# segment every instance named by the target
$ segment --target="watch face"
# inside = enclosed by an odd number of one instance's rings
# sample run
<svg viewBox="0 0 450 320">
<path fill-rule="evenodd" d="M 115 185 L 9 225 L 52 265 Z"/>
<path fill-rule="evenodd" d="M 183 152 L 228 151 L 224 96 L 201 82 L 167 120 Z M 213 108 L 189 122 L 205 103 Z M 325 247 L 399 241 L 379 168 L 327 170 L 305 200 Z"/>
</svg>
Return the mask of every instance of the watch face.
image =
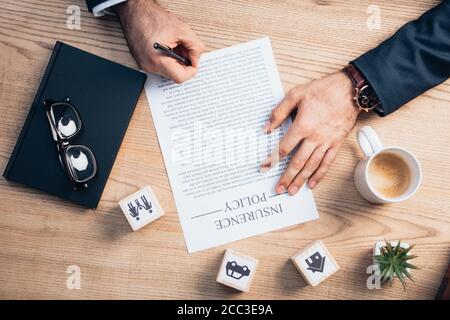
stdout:
<svg viewBox="0 0 450 320">
<path fill-rule="evenodd" d="M 367 85 L 360 89 L 358 96 L 357 97 L 357 102 L 359 106 L 363 109 L 372 109 L 376 107 L 379 102 L 379 100 L 376 94 L 372 88 Z"/>
</svg>

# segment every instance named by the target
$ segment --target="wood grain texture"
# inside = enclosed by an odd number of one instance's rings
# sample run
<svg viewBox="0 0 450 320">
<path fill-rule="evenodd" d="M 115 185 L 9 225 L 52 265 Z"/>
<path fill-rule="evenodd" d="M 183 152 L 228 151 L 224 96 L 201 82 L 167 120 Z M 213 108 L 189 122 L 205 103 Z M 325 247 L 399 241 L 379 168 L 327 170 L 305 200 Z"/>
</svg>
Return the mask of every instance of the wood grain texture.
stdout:
<svg viewBox="0 0 450 320">
<path fill-rule="evenodd" d="M 423 166 L 423 184 L 416 196 L 402 204 L 379 206 L 370 205 L 358 196 L 352 181 L 353 170 L 360 156 L 353 131 L 341 149 L 333 169 L 315 191 L 320 219 L 288 230 L 269 233 L 191 255 L 187 251 L 146 98 L 141 96 L 97 211 L 86 210 L 38 191 L 0 179 L 0 298 L 29 299 L 189 298 L 310 299 L 433 299 L 448 264 L 450 256 L 450 182 L 449 110 L 450 85 L 448 81 L 422 95 L 387 118 L 364 114 L 356 127 L 369 124 L 375 128 L 386 145 L 401 145 L 415 153 Z M 359 0 L 272 0 L 239 1 L 235 0 L 160 0 L 161 5 L 183 17 L 203 39 L 209 51 L 265 36 L 270 37 L 285 90 L 337 70 L 390 35 L 402 25 L 437 4 L 436 0 L 363 1 Z M 0 9 L 0 166 L 3 172 L 39 83 L 55 40 L 61 40 L 117 62 L 136 67 L 116 17 L 93 18 L 81 0 L 3 0 Z M 368 290 L 366 268 L 371 262 L 371 251 L 375 242 L 384 239 L 401 239 L 416 244 L 417 264 L 421 269 L 415 272 L 416 282 L 405 293 L 400 284 L 381 290 Z M 315 289 L 306 285 L 288 258 L 298 250 L 317 239 L 323 240 L 342 269 Z M 166 213 L 164 217 L 134 234 L 118 206 L 118 200 L 147 184 L 152 186 Z M 260 265 L 249 293 L 239 293 L 214 282 L 226 246 L 259 259 Z M 371 31 L 366 28 L 367 6 L 374 2 L 381 7 L 381 30 Z M 66 29 L 66 8 L 73 3 L 82 9 L 81 30 Z M 66 289 L 66 267 L 77 264 L 81 269 L 81 290 Z"/>
</svg>

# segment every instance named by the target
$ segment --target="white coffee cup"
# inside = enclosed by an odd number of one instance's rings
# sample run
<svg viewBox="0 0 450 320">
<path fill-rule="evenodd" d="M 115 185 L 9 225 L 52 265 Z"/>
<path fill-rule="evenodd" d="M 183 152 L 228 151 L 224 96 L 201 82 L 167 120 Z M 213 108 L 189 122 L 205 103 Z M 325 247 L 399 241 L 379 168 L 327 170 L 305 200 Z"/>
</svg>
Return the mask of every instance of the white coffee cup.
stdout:
<svg viewBox="0 0 450 320">
<path fill-rule="evenodd" d="M 411 197 L 418 189 L 421 183 L 422 173 L 419 162 L 413 154 L 403 148 L 397 147 L 384 147 L 375 131 L 370 126 L 364 126 L 357 131 L 357 141 L 365 156 L 357 165 L 354 175 L 354 182 L 356 188 L 362 197 L 372 203 L 395 203 L 403 201 Z M 376 190 L 370 180 L 369 172 L 369 167 L 374 158 L 385 153 L 390 153 L 402 159 L 406 165 L 409 171 L 409 183 L 402 194 L 395 197 L 387 197 Z"/>
</svg>

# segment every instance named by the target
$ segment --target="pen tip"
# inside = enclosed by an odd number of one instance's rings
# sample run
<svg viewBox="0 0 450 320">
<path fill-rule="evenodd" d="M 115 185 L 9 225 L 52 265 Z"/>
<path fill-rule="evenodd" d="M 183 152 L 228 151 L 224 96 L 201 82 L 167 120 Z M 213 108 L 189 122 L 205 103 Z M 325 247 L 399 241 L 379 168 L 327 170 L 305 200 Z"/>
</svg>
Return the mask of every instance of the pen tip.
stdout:
<svg viewBox="0 0 450 320">
<path fill-rule="evenodd" d="M 156 50 L 157 49 L 159 45 L 158 44 L 157 42 L 154 42 L 153 46 Z"/>
</svg>

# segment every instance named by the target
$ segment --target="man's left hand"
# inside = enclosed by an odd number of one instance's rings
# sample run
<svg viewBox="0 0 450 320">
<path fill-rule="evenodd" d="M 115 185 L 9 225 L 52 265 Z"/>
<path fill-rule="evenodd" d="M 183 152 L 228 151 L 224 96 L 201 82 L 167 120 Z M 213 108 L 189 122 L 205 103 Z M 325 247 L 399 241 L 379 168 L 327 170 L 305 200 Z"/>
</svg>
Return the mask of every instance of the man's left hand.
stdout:
<svg viewBox="0 0 450 320">
<path fill-rule="evenodd" d="M 276 185 L 276 193 L 282 193 L 288 191 L 291 195 L 296 194 L 305 182 L 309 180 L 309 187 L 313 188 L 319 183 L 334 161 L 339 148 L 354 126 L 360 111 L 356 108 L 353 102 L 353 88 L 351 80 L 341 71 L 303 85 L 299 85 L 291 90 L 272 112 L 269 120 L 263 128 L 267 133 L 280 126 L 296 107 L 297 115 L 288 131 L 280 142 L 278 150 L 279 154 L 270 156 L 260 165 L 263 171 L 274 165 L 273 160 L 279 156 L 280 159 L 286 156 L 299 144 L 299 148 L 292 157 L 288 166 Z"/>
</svg>

